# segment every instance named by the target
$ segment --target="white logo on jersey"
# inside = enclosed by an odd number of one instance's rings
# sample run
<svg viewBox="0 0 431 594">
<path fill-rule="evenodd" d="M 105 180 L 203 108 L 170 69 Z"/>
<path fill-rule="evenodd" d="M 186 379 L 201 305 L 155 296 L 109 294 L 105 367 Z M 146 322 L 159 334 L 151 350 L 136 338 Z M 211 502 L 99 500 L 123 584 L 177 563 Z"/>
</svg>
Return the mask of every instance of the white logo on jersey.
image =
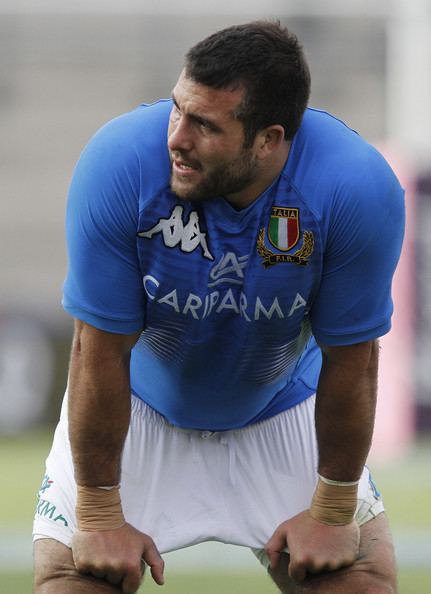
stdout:
<svg viewBox="0 0 431 594">
<path fill-rule="evenodd" d="M 209 251 L 206 239 L 206 233 L 201 232 L 199 225 L 199 217 L 197 211 L 192 211 L 186 224 L 184 225 L 182 216 L 184 208 L 178 204 L 173 210 L 169 219 L 161 219 L 149 230 L 138 232 L 138 236 L 151 239 L 155 233 L 162 232 L 164 244 L 168 247 L 175 247 L 179 244 L 182 251 L 189 253 L 193 251 L 200 245 L 204 257 L 214 261 L 214 257 Z"/>
<path fill-rule="evenodd" d="M 301 306 L 305 308 L 307 304 L 304 298 L 298 293 L 297 293 L 295 297 L 294 301 L 290 309 L 288 316 L 290 317 L 296 310 L 301 308 Z"/>
<path fill-rule="evenodd" d="M 284 319 L 286 315 L 281 306 L 278 297 L 264 303 L 258 295 L 252 303 L 243 291 L 236 297 L 231 289 L 220 291 L 216 290 L 201 296 L 189 292 L 185 297 L 180 297 L 176 288 L 166 292 L 162 288 L 160 283 L 153 275 L 144 275 L 143 280 L 143 286 L 148 297 L 151 301 L 171 307 L 176 313 L 192 317 L 199 320 L 230 310 L 244 319 L 248 322 L 256 321 L 264 318 L 269 320 L 273 317 Z M 306 306 L 306 302 L 298 292 L 290 307 L 287 317 L 291 317 L 297 309 Z"/>
<path fill-rule="evenodd" d="M 208 283 L 208 287 L 212 287 L 223 282 L 234 284 L 243 285 L 244 277 L 243 269 L 246 267 L 248 259 L 248 255 L 241 256 L 237 258 L 236 254 L 232 252 L 228 252 L 222 255 L 219 261 L 213 267 L 210 272 L 210 276 L 213 281 Z"/>
</svg>

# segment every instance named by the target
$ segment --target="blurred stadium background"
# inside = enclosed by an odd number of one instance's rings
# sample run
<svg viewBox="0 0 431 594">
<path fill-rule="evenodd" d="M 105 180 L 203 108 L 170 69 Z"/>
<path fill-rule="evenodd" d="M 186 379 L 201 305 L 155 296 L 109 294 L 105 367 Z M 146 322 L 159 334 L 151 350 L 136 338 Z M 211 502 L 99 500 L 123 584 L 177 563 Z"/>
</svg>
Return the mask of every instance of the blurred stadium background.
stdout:
<svg viewBox="0 0 431 594">
<path fill-rule="evenodd" d="M 31 591 L 31 521 L 37 488 L 42 479 L 44 462 L 65 384 L 72 321 L 61 311 L 61 288 L 66 266 L 63 225 L 67 188 L 74 164 L 84 144 L 101 124 L 138 104 L 169 95 L 181 68 L 183 55 L 191 44 L 221 27 L 255 18 L 278 18 L 300 36 L 312 70 L 312 105 L 332 112 L 382 149 L 407 188 L 408 228 L 405 249 L 394 287 L 396 312 L 393 332 L 383 340 L 379 403 L 375 437 L 370 460 L 394 527 L 402 594 L 431 593 L 431 475 L 429 468 L 431 449 L 431 232 L 431 0 L 239 0 L 183 0 L 180 4 L 153 0 L 74 0 L 0 0 L 0 477 L 0 594 L 25 594 Z M 168 593 L 197 594 L 275 592 L 248 552 L 212 544 L 168 556 Z"/>
</svg>

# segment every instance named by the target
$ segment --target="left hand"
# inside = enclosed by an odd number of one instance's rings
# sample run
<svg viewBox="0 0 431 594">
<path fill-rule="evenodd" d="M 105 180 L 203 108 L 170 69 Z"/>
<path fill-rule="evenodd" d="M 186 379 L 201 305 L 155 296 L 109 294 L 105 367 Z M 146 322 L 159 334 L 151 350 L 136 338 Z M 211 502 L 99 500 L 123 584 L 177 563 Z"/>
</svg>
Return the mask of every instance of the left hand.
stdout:
<svg viewBox="0 0 431 594">
<path fill-rule="evenodd" d="M 360 535 L 359 526 L 355 520 L 346 525 L 338 526 L 327 525 L 317 521 L 310 516 L 309 511 L 305 510 L 292 518 L 284 522 L 277 528 L 265 547 L 272 569 L 276 567 L 281 553 L 287 546 L 290 557 L 288 572 L 291 578 L 298 582 L 302 581 L 306 578 L 307 572 L 313 574 L 323 571 L 332 571 L 347 566 L 352 565 L 358 556 Z"/>
</svg>

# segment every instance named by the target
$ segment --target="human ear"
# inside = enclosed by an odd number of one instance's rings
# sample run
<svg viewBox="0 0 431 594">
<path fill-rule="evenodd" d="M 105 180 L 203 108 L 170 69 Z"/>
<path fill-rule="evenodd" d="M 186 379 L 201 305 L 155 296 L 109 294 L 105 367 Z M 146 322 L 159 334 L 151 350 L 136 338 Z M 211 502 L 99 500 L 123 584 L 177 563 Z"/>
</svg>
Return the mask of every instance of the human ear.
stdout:
<svg viewBox="0 0 431 594">
<path fill-rule="evenodd" d="M 284 128 L 280 125 L 272 125 L 265 128 L 258 133 L 256 139 L 257 143 L 256 145 L 258 157 L 263 159 L 267 157 L 285 143 L 284 134 Z"/>
</svg>

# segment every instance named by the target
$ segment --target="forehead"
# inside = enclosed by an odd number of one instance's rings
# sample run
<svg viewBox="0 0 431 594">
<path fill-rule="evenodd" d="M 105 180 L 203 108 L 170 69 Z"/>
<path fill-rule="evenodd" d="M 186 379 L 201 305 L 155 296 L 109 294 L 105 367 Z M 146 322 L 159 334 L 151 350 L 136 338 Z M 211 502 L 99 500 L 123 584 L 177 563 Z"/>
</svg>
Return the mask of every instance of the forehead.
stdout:
<svg viewBox="0 0 431 594">
<path fill-rule="evenodd" d="M 183 112 L 210 118 L 217 121 L 220 124 L 236 121 L 235 116 L 235 111 L 241 103 L 245 93 L 244 88 L 240 86 L 230 89 L 215 89 L 199 83 L 186 76 L 183 70 L 173 90 L 173 97 Z"/>
</svg>

